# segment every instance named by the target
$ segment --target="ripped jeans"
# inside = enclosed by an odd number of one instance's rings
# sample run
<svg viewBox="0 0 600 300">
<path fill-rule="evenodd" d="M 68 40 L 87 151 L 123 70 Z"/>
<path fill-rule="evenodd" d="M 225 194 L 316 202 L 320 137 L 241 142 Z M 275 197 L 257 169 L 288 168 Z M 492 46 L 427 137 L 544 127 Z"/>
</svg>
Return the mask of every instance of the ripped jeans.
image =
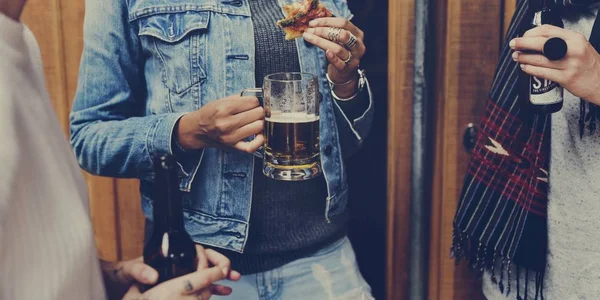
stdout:
<svg viewBox="0 0 600 300">
<path fill-rule="evenodd" d="M 229 286 L 233 289 L 233 293 L 226 297 L 214 296 L 210 299 L 269 300 L 368 300 L 373 299 L 369 285 L 365 282 L 358 269 L 353 250 L 349 238 L 345 237 L 309 257 L 299 259 L 274 270 L 256 274 L 244 275 L 239 282 L 224 281 L 218 283 Z"/>
</svg>

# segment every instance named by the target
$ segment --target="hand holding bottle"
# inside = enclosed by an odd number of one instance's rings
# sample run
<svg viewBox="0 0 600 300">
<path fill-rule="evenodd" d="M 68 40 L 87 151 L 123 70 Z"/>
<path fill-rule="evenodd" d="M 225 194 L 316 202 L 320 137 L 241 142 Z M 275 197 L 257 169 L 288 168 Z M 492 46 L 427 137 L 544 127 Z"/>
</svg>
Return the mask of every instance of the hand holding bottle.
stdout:
<svg viewBox="0 0 600 300">
<path fill-rule="evenodd" d="M 123 298 L 123 300 L 156 299 L 157 300 L 170 299 L 179 300 L 190 299 L 199 300 L 197 299 L 208 300 L 213 295 L 220 295 L 225 296 L 231 294 L 231 288 L 225 286 L 214 284 L 222 280 L 229 280 L 236 281 L 240 279 L 241 275 L 237 272 L 231 270 L 229 259 L 214 250 L 205 250 L 200 245 L 196 245 L 196 249 L 198 254 L 198 266 L 197 271 L 162 283 L 143 293 L 141 286 L 137 284 L 133 284 Z M 137 282 L 144 284 L 154 284 L 159 276 L 154 276 L 152 281 L 145 280 Z M 153 270 L 148 265 L 144 267 Z"/>
<path fill-rule="evenodd" d="M 527 31 L 522 37 L 513 39 L 509 45 L 514 50 L 513 59 L 521 64 L 521 68 L 526 74 L 556 82 L 573 94 L 595 104 L 600 105 L 600 55 L 582 34 L 577 33 L 551 25 L 544 25 Z M 547 40 L 554 37 L 562 38 L 568 46 L 567 53 L 563 59 L 555 61 L 550 60 L 541 54 L 522 53 L 526 51 L 535 51 L 541 53 Z"/>
</svg>

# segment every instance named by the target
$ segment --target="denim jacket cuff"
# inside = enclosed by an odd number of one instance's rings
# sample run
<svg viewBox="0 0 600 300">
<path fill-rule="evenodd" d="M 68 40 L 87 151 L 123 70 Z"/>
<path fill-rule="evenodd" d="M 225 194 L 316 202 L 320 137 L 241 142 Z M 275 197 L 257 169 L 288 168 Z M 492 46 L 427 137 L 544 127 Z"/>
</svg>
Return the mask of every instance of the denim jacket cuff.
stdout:
<svg viewBox="0 0 600 300">
<path fill-rule="evenodd" d="M 183 113 L 173 113 L 171 114 L 166 114 L 161 118 L 156 121 L 150 129 L 147 136 L 147 143 L 149 151 L 151 157 L 155 157 L 162 154 L 168 154 L 173 155 L 172 141 L 173 137 L 173 133 L 177 122 L 183 115 Z"/>
<path fill-rule="evenodd" d="M 171 114 L 166 114 L 155 122 L 148 134 L 148 147 L 151 157 L 162 154 L 169 154 L 175 156 L 180 169 L 180 176 L 187 179 L 191 178 L 191 174 L 194 170 L 193 166 L 195 166 L 200 158 L 202 152 L 190 151 L 186 151 L 181 148 L 177 149 L 178 146 L 173 142 L 177 123 L 184 113 L 173 113 Z M 187 170 L 185 166 L 189 167 Z"/>
<path fill-rule="evenodd" d="M 180 157 L 184 156 L 189 152 L 184 149 L 180 144 L 178 140 L 177 133 L 176 133 L 179 122 L 179 121 L 183 115 L 182 115 L 177 119 L 175 124 L 173 128 L 173 131 L 171 135 L 171 146 L 172 152 L 175 157 Z"/>
<path fill-rule="evenodd" d="M 195 165 L 196 167 L 198 161 L 201 157 L 203 150 L 187 150 L 183 148 L 180 144 L 178 140 L 176 131 L 179 121 L 183 115 L 181 115 L 179 119 L 175 123 L 171 136 L 171 145 L 172 153 L 180 167 L 181 175 L 186 178 L 190 178 L 190 173 L 192 173 Z"/>
</svg>

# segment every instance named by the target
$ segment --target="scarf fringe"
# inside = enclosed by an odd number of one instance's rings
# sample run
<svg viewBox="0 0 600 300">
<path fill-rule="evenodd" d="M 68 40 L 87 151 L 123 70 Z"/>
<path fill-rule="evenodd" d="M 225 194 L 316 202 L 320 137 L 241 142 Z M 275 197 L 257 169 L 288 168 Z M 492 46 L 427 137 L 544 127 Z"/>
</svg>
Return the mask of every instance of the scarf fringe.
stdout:
<svg viewBox="0 0 600 300">
<path fill-rule="evenodd" d="M 506 296 L 511 295 L 511 288 L 513 265 L 511 257 L 503 254 L 497 254 L 492 248 L 485 246 L 479 239 L 474 239 L 468 234 L 463 232 L 455 226 L 453 233 L 453 243 L 451 249 L 451 258 L 455 260 L 456 265 L 459 265 L 462 259 L 467 260 L 469 268 L 476 273 L 480 279 L 483 275 L 485 270 L 489 270 L 491 274 L 491 280 L 493 284 L 497 285 L 501 293 Z M 544 300 L 543 287 L 544 272 L 535 272 L 521 267 L 515 264 L 516 270 L 516 295 L 515 299 L 520 300 Z M 531 272 L 535 277 L 535 289 L 530 292 L 535 292 L 533 299 L 530 299 L 529 279 Z M 500 259 L 500 269 L 496 268 L 497 259 Z M 520 275 L 523 268 L 525 271 L 525 276 Z M 521 290 L 521 286 L 524 286 L 524 290 Z M 508 279 L 505 281 L 505 274 Z"/>
<path fill-rule="evenodd" d="M 597 128 L 597 122 L 600 118 L 600 107 L 594 104 L 586 102 L 585 100 L 581 99 L 580 102 L 580 107 L 579 128 L 580 138 L 584 138 L 583 137 L 586 127 L 587 122 L 587 128 L 592 136 L 595 133 Z"/>
</svg>

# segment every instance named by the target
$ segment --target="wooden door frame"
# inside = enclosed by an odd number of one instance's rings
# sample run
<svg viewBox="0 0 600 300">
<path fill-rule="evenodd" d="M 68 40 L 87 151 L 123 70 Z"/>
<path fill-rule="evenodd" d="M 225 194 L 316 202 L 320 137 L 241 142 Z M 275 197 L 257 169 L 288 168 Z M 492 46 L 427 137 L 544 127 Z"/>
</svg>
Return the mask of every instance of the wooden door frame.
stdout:
<svg viewBox="0 0 600 300">
<path fill-rule="evenodd" d="M 394 0 L 389 2 L 389 25 L 388 114 L 388 193 L 387 264 L 387 287 L 386 291 L 387 299 L 406 299 L 408 282 L 408 242 L 409 236 L 408 229 L 409 207 L 411 169 L 410 168 L 412 139 L 412 109 L 414 41 L 414 9 L 415 0 Z"/>
<path fill-rule="evenodd" d="M 449 256 L 453 217 L 457 202 L 468 155 L 462 148 L 463 127 L 470 122 L 477 124 L 486 101 L 502 39 L 514 11 L 516 0 L 489 0 L 475 3 L 467 0 L 441 0 L 436 3 L 436 23 L 444 25 L 437 27 L 436 38 L 439 44 L 437 48 L 436 101 L 435 115 L 440 120 L 436 127 L 435 160 L 432 197 L 429 290 L 429 300 L 479 298 L 479 283 L 463 264 L 457 268 Z M 387 259 L 388 263 L 386 289 L 387 299 L 408 299 L 409 204 L 410 200 L 412 129 L 412 92 L 414 44 L 414 5 L 416 0 L 397 0 L 389 2 L 388 139 L 388 177 L 387 190 L 388 204 Z M 475 74 L 472 68 L 476 68 L 480 74 Z"/>
</svg>

